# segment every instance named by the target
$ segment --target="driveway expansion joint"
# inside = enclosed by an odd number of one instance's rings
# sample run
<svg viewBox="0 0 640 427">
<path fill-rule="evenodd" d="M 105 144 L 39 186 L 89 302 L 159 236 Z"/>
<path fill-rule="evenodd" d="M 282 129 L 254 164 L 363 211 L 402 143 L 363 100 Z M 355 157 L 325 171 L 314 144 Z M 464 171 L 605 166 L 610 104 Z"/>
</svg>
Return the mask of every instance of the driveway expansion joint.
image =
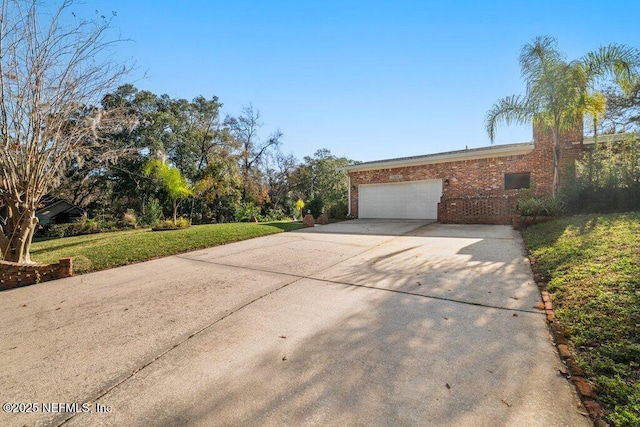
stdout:
<svg viewBox="0 0 640 427">
<path fill-rule="evenodd" d="M 229 264 L 213 261 L 188 258 L 183 258 L 185 259 L 208 264 L 254 271 L 264 273 L 268 273 L 285 276 L 293 277 L 297 279 L 292 284 L 303 279 L 307 279 L 322 282 L 341 285 L 382 291 L 443 301 L 486 308 L 502 310 L 512 312 L 527 313 L 545 315 L 544 311 L 528 309 L 503 307 L 501 306 L 474 302 L 443 297 L 434 295 L 424 294 L 387 288 L 371 285 L 354 284 L 354 283 L 325 279 L 313 276 L 350 259 L 348 258 L 328 267 L 322 269 L 310 275 L 302 275 L 291 273 L 286 273 L 265 269 Z M 359 254 L 352 256 L 355 257 L 361 255 Z"/>
<path fill-rule="evenodd" d="M 192 258 L 182 255 L 175 255 L 175 257 L 180 259 L 211 264 L 252 270 L 292 277 L 296 279 L 287 283 L 248 302 L 189 335 L 181 341 L 172 345 L 150 360 L 108 388 L 97 396 L 85 402 L 96 402 L 113 390 L 134 377 L 138 373 L 145 369 L 164 356 L 225 319 L 258 301 L 304 279 L 311 279 L 310 277 L 299 275 L 289 274 L 261 269 L 231 265 L 213 261 Z M 322 272 L 359 255 L 384 244 L 387 240 L 368 248 L 350 257 L 323 268 L 316 273 Z M 58 426 L 64 425 L 78 414 L 75 413 L 60 422 Z M 247 251 L 241 251 L 233 255 L 245 252 Z M 289 243 L 284 242 L 277 245 Z"/>
<path fill-rule="evenodd" d="M 194 332 L 190 333 L 187 337 L 172 345 L 150 360 L 105 390 L 95 397 L 84 402 L 93 403 L 104 397 L 113 390 L 131 379 L 137 374 L 157 361 L 170 352 L 181 346 L 225 319 L 242 310 L 248 307 L 254 303 L 287 287 L 301 280 L 302 279 L 298 278 L 279 287 L 271 291 L 259 296 L 248 302 L 238 307 L 221 317 Z M 63 426 L 79 413 L 74 413 L 62 421 L 57 426 Z"/>
</svg>

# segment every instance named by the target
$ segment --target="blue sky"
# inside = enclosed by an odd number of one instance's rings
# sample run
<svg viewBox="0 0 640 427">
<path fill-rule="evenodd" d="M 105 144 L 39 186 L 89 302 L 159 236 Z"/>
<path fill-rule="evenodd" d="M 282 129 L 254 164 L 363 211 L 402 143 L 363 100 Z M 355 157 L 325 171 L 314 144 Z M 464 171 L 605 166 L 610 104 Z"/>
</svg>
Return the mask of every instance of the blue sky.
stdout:
<svg viewBox="0 0 640 427">
<path fill-rule="evenodd" d="M 501 97 L 524 92 L 517 61 L 521 47 L 538 35 L 554 36 L 569 59 L 575 59 L 603 44 L 622 43 L 640 48 L 640 30 L 637 24 L 640 1 L 477 1 L 433 2 L 425 0 L 366 1 L 212 0 L 207 1 L 117 0 L 87 0 L 84 5 L 75 5 L 70 9 L 90 18 L 96 9 L 102 14 L 118 13 L 112 23 L 122 37 L 132 41 L 120 44 L 114 56 L 136 62 L 137 70 L 129 76 L 136 87 L 177 98 L 219 96 L 225 114 L 236 115 L 250 103 L 262 113 L 263 137 L 278 128 L 284 133 L 282 152 L 301 158 L 323 148 L 355 160 L 366 161 L 486 146 L 491 144 L 484 129 L 484 116 L 493 103 Z M 530 126 L 499 127 L 495 144 L 531 141 Z"/>
</svg>

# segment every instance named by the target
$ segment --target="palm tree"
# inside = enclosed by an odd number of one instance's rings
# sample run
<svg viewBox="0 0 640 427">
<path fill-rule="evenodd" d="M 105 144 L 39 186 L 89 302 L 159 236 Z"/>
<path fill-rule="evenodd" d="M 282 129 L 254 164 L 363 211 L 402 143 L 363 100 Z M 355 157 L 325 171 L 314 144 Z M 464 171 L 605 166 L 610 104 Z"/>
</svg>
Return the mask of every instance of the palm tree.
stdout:
<svg viewBox="0 0 640 427">
<path fill-rule="evenodd" d="M 189 182 L 185 179 L 177 168 L 169 165 L 162 159 L 150 160 L 146 165 L 144 171 L 147 176 L 155 175 L 160 180 L 171 200 L 173 207 L 173 219 L 174 225 L 177 225 L 177 212 L 178 202 L 183 199 L 192 195 L 193 191 Z"/>
<path fill-rule="evenodd" d="M 486 118 L 486 129 L 492 143 L 495 138 L 496 127 L 502 123 L 508 125 L 512 123 L 541 125 L 551 129 L 554 142 L 553 169 L 553 193 L 555 197 L 559 184 L 558 170 L 560 153 L 559 136 L 562 131 L 572 129 L 582 121 L 583 116 L 586 112 L 593 114 L 594 97 L 599 98 L 594 89 L 600 78 L 612 77 L 625 90 L 629 89 L 637 74 L 640 63 L 640 53 L 637 49 L 616 44 L 601 47 L 577 60 L 567 62 L 564 55 L 558 50 L 555 38 L 541 35 L 522 48 L 519 59 L 522 77 L 526 85 L 526 93 L 523 97 L 515 95 L 503 98 L 496 102 L 488 112 Z"/>
</svg>

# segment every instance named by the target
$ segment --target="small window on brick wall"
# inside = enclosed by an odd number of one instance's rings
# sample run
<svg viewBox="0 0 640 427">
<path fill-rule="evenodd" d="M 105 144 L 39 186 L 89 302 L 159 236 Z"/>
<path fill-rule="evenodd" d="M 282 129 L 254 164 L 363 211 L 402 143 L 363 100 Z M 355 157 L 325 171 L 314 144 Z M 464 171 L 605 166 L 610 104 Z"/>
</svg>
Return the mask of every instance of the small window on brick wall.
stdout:
<svg viewBox="0 0 640 427">
<path fill-rule="evenodd" d="M 525 189 L 530 187 L 530 172 L 524 173 L 509 173 L 505 174 L 505 190 Z"/>
</svg>

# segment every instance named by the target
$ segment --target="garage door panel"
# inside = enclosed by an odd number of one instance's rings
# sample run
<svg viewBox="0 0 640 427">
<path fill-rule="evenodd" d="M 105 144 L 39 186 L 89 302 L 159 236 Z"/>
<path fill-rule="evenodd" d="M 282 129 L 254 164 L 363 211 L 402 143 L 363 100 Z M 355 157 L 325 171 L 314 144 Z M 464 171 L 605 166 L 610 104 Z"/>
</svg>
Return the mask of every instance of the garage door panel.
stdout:
<svg viewBox="0 0 640 427">
<path fill-rule="evenodd" d="M 359 186 L 359 218 L 386 218 L 409 219 L 437 219 L 437 205 L 442 193 L 442 180 L 427 180 L 425 181 L 418 181 L 382 184 L 368 184 Z"/>
</svg>

